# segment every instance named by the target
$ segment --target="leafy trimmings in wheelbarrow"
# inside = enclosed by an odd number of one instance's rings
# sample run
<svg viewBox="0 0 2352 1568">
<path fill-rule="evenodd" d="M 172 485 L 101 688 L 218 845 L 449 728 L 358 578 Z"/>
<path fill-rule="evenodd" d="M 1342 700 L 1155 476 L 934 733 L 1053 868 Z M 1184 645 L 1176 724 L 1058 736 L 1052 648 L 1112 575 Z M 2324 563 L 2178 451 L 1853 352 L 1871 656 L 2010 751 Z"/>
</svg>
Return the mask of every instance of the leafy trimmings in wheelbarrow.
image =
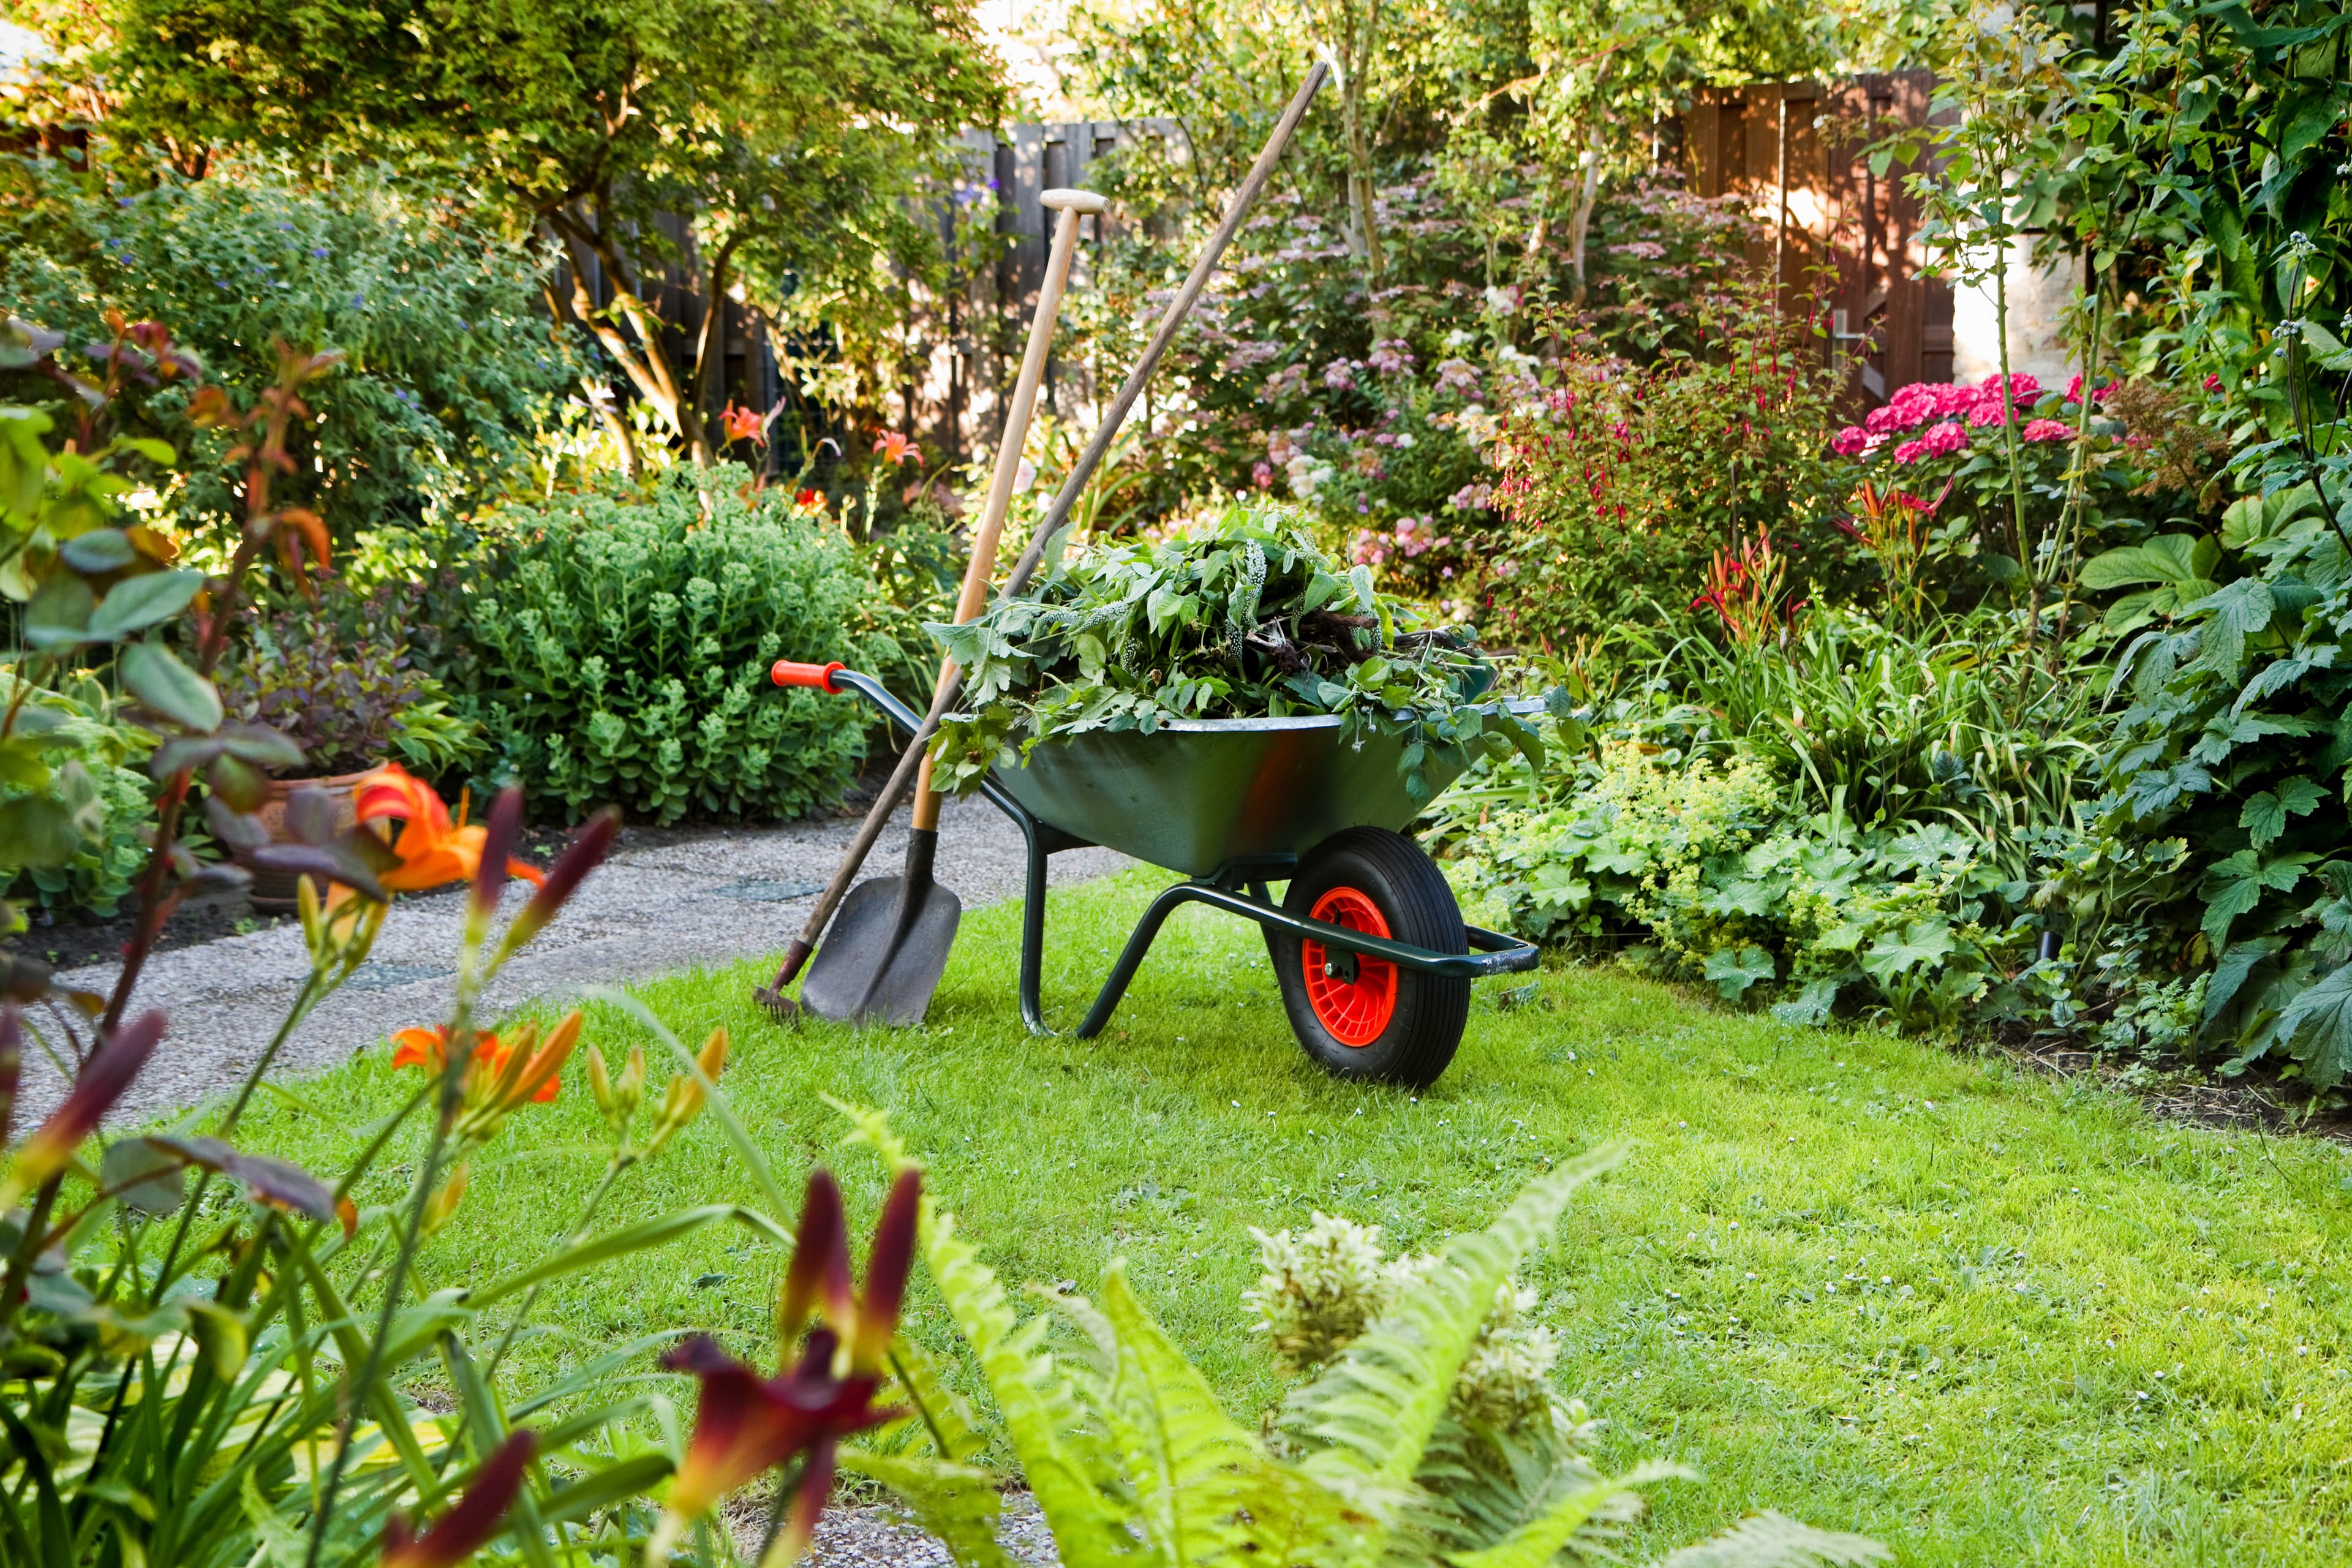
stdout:
<svg viewBox="0 0 2352 1568">
<path fill-rule="evenodd" d="M 1173 720 L 1339 715 L 1348 737 L 1398 735 L 1407 791 L 1419 801 L 1431 795 L 1423 769 L 1440 763 L 1446 777 L 1482 755 L 1540 752 L 1535 732 L 1497 705 L 1479 705 L 1494 674 L 1466 632 L 1414 629 L 1412 606 L 1374 592 L 1369 567 L 1339 568 L 1276 509 L 1244 505 L 1230 509 L 1206 536 L 1151 545 L 1129 542 L 1090 548 L 1054 572 L 1029 597 L 999 603 L 971 622 L 926 627 L 966 673 L 960 711 L 947 715 L 934 745 L 934 787 L 955 794 L 976 789 L 992 763 L 1016 766 L 1038 742 L 1096 730 L 1151 731 Z"/>
</svg>

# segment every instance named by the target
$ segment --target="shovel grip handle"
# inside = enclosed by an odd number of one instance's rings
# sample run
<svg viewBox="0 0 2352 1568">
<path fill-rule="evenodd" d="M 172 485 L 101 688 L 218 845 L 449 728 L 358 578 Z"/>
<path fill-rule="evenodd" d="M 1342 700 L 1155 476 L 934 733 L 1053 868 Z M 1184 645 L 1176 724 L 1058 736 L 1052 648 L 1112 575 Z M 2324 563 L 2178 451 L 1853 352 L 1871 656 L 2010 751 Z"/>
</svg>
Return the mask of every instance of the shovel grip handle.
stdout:
<svg viewBox="0 0 2352 1568">
<path fill-rule="evenodd" d="M 772 665 L 771 674 L 772 682 L 778 686 L 813 689 L 837 695 L 840 689 L 833 684 L 832 676 L 846 667 L 840 661 L 825 664 L 803 663 L 780 659 Z"/>
</svg>

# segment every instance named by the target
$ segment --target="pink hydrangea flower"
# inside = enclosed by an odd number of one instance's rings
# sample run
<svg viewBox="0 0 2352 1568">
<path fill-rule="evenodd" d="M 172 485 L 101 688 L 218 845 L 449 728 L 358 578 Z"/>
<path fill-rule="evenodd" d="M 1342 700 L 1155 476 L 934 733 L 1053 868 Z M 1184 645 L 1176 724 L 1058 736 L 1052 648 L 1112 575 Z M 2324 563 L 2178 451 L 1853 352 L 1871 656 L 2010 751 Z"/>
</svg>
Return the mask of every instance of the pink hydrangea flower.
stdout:
<svg viewBox="0 0 2352 1568">
<path fill-rule="evenodd" d="M 1254 466 L 1252 471 L 1254 485 L 1260 489 L 1271 489 L 1274 479 L 1274 470 L 1270 463 L 1265 460 L 1259 460 Z"/>
<path fill-rule="evenodd" d="M 1415 362 L 1406 340 L 1393 339 L 1376 343 L 1368 355 L 1367 363 L 1373 371 L 1384 374 L 1395 374 L 1409 369 Z"/>
<path fill-rule="evenodd" d="M 2073 376 L 2065 392 L 2063 401 L 2069 405 L 2080 402 L 2084 382 L 2083 374 L 2078 372 Z M 2095 387 L 2091 395 L 2095 406 L 2105 402 L 2116 389 L 2116 384 L 2108 381 Z"/>
<path fill-rule="evenodd" d="M 1831 450 L 1838 456 L 1850 457 L 1861 455 L 1870 447 L 1872 435 L 1865 427 L 1859 426 L 1849 426 L 1839 432 L 1831 442 Z"/>
<path fill-rule="evenodd" d="M 1924 443 L 1918 440 L 1912 440 L 1897 446 L 1893 454 L 1893 459 L 1896 464 L 1908 465 L 1921 460 L 1927 454 Z"/>
<path fill-rule="evenodd" d="M 1967 429 L 1957 422 L 1947 421 L 1930 426 L 1919 438 L 1919 444 L 1927 454 L 1937 456 L 1951 455 L 1963 449 L 1969 444 Z"/>
<path fill-rule="evenodd" d="M 2074 427 L 2062 421 L 2045 418 L 2029 421 L 2021 431 L 2022 439 L 2031 442 L 2040 441 L 2044 442 L 2064 441 L 2072 439 L 2075 433 Z"/>
</svg>

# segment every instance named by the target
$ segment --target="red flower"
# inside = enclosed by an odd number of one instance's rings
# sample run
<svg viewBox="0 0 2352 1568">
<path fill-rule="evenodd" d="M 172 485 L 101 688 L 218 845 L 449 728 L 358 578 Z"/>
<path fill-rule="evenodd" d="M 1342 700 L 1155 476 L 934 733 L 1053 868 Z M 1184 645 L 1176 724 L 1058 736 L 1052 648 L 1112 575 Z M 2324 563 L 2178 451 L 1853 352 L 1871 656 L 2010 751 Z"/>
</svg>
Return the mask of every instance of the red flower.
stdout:
<svg viewBox="0 0 2352 1568">
<path fill-rule="evenodd" d="M 406 1517 L 395 1512 L 385 1524 L 383 1568 L 457 1568 L 495 1535 L 520 1490 L 535 1447 L 535 1434 L 528 1428 L 516 1430 L 486 1460 L 464 1496 L 419 1536 L 413 1533 Z"/>
<path fill-rule="evenodd" d="M 876 1231 L 863 1296 L 853 1293 L 839 1192 L 827 1172 L 813 1172 L 779 1311 L 780 1340 L 787 1346 L 814 1321 L 796 1366 L 765 1380 L 706 1338 L 691 1340 L 664 1359 L 665 1367 L 697 1376 L 700 1388 L 693 1434 L 671 1488 L 667 1515 L 651 1557 L 688 1521 L 760 1474 L 800 1456 L 803 1459 L 778 1561 L 795 1561 L 812 1533 L 832 1479 L 838 1440 L 892 1418 L 893 1412 L 873 1407 L 885 1352 L 895 1334 L 914 1248 L 919 1212 L 919 1174 L 908 1170 L 895 1183 Z M 836 1359 L 846 1363 L 845 1375 L 836 1375 Z"/>
</svg>

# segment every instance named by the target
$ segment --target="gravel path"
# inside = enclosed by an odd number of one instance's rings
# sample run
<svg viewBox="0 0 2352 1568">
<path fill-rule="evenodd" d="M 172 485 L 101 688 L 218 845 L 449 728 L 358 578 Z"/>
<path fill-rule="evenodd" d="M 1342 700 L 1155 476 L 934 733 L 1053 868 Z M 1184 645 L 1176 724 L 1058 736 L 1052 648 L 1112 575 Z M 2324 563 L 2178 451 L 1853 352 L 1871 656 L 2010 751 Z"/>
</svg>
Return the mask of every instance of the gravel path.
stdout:
<svg viewBox="0 0 2352 1568">
<path fill-rule="evenodd" d="M 843 816 L 771 828 L 632 832 L 546 932 L 506 967 L 485 998 L 491 1015 L 534 998 L 562 998 L 599 984 L 781 952 L 795 935 L 859 824 Z M 196 1103 L 235 1087 L 267 1044 L 308 972 L 299 926 L 290 921 L 254 932 L 151 956 L 137 1003 L 166 1009 L 171 1033 L 112 1119 L 132 1122 Z M 366 966 L 307 1020 L 278 1058 L 279 1074 L 316 1072 L 380 1043 L 390 1029 L 443 1020 L 450 1005 L 463 894 L 455 891 L 396 902 Z M 967 910 L 1020 894 L 1024 867 L 1020 833 L 996 808 L 978 800 L 948 803 L 940 834 L 937 877 L 962 898 Z M 43 1115 L 62 1096 L 63 1081 L 39 1051 L 26 1051 L 24 1112 Z M 1055 885 L 1098 876 L 1129 863 L 1124 857 L 1099 847 L 1057 855 L 1051 863 Z M 869 875 L 896 875 L 904 856 L 904 809 L 868 860 Z M 65 985 L 104 993 L 114 984 L 118 963 L 70 969 L 57 977 Z M 509 910 L 528 893 L 518 885 L 509 889 Z"/>
</svg>

